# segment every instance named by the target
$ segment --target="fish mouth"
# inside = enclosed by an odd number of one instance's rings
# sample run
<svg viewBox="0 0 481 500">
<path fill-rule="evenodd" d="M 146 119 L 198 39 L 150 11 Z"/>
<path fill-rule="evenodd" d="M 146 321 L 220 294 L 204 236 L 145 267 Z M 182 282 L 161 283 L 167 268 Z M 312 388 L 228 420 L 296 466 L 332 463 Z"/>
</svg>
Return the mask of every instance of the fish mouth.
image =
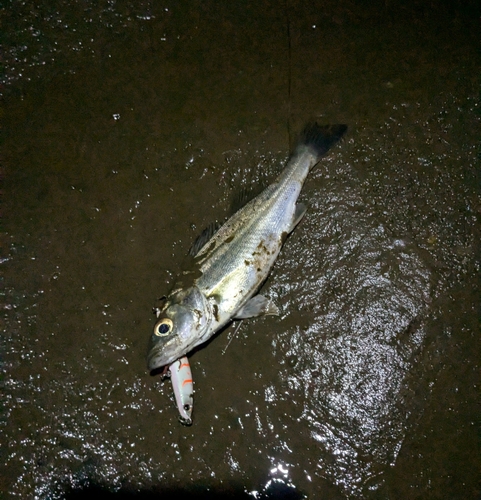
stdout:
<svg viewBox="0 0 481 500">
<path fill-rule="evenodd" d="M 151 369 L 149 365 L 148 369 L 149 373 L 151 376 L 155 376 L 160 375 L 160 380 L 163 381 L 167 378 L 170 378 L 169 367 L 168 365 L 164 365 L 156 368 Z"/>
<path fill-rule="evenodd" d="M 155 374 L 162 369 L 163 369 L 168 365 L 163 360 L 159 358 L 155 352 L 151 354 L 150 353 L 147 359 L 147 365 L 148 369 L 151 373 L 154 372 L 154 375 Z"/>
<path fill-rule="evenodd" d="M 152 349 L 149 353 L 147 357 L 147 366 L 149 371 L 156 373 L 160 370 L 171 364 L 181 356 L 172 351 L 167 353 L 165 349 Z"/>
</svg>

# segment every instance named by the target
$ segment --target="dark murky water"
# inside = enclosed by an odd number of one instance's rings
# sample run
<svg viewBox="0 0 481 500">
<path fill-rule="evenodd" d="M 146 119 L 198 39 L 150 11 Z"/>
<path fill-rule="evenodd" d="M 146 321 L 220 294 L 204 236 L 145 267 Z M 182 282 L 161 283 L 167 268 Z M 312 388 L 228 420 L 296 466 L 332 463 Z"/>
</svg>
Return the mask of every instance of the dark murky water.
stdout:
<svg viewBox="0 0 481 500">
<path fill-rule="evenodd" d="M 4 243 L 3 260 L 4 291 L 2 463 L 1 488 L 4 497 L 54 499 L 80 487 L 96 484 L 112 491 L 160 491 L 169 488 L 239 491 L 254 499 L 280 488 L 311 498 L 477 498 L 479 494 L 479 337 L 480 97 L 479 7 L 476 2 L 410 3 L 345 1 L 280 6 L 277 2 L 238 2 L 234 5 L 211 2 L 21 2 L 8 4 L 3 13 L 5 58 L 3 82 Z M 244 322 L 227 349 L 232 327 L 190 358 L 196 387 L 193 427 L 180 427 L 169 386 L 146 373 L 145 354 L 156 298 L 165 293 L 190 244 L 204 226 L 227 215 L 230 201 L 244 179 L 277 172 L 287 157 L 292 139 L 306 120 L 314 116 L 323 123 L 344 122 L 350 126 L 346 140 L 311 174 L 301 197 L 310 210 L 287 243 L 263 291 L 279 305 L 282 315 Z"/>
</svg>

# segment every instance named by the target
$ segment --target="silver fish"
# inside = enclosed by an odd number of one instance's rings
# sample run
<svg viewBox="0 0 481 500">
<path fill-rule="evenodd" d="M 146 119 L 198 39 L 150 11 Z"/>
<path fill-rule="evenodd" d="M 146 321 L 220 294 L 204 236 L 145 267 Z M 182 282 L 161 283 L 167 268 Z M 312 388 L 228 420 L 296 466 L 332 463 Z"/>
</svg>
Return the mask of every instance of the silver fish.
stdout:
<svg viewBox="0 0 481 500">
<path fill-rule="evenodd" d="M 181 277 L 157 313 L 158 318 L 151 336 L 147 365 L 151 371 L 170 364 L 210 338 L 232 319 L 241 319 L 278 313 L 277 307 L 264 296 L 256 294 L 271 270 L 284 242 L 305 214 L 306 208 L 303 203 L 296 203 L 304 182 L 309 172 L 332 145 L 340 139 L 347 129 L 346 125 L 320 126 L 314 122 L 305 127 L 295 150 L 284 169 L 273 183 L 236 213 L 196 251 L 193 268 Z"/>
</svg>

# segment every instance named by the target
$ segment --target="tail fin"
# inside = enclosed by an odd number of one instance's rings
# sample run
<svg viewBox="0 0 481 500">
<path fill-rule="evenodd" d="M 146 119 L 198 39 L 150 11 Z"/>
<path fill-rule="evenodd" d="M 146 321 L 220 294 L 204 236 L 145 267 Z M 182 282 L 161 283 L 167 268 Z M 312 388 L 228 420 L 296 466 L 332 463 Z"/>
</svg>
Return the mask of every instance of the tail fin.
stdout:
<svg viewBox="0 0 481 500">
<path fill-rule="evenodd" d="M 315 152 L 319 158 L 326 154 L 330 147 L 339 141 L 346 131 L 348 126 L 343 124 L 319 126 L 316 121 L 307 124 L 300 135 L 299 144 L 311 147 Z"/>
</svg>

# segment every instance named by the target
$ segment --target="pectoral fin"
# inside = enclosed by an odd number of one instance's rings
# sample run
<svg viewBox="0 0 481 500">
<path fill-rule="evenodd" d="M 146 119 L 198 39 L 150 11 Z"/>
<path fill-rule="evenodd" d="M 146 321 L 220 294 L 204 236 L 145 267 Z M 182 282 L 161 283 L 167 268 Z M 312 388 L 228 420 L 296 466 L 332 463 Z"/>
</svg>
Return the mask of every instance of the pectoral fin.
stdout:
<svg viewBox="0 0 481 500">
<path fill-rule="evenodd" d="M 269 299 L 261 295 L 256 295 L 249 300 L 236 314 L 234 318 L 237 319 L 243 319 L 261 316 L 262 315 L 279 315 L 279 310 L 275 304 Z"/>
</svg>

